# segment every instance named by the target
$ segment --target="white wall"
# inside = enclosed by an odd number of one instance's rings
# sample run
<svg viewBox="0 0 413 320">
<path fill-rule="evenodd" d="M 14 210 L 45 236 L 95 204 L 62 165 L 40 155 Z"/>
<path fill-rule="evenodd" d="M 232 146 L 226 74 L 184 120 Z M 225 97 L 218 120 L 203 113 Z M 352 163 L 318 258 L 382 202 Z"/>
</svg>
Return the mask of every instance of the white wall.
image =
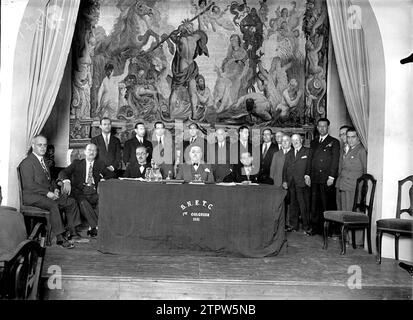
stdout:
<svg viewBox="0 0 413 320">
<path fill-rule="evenodd" d="M 399 60 L 409 55 L 413 51 L 412 30 L 412 23 L 413 3 L 409 0 L 395 0 L 391 1 L 371 0 L 370 3 L 376 17 L 382 40 L 385 62 L 384 66 L 377 61 L 372 61 L 372 67 L 385 68 L 385 108 L 384 113 L 379 113 L 383 110 L 375 110 L 380 114 L 376 117 L 379 122 L 370 122 L 370 134 L 373 144 L 379 150 L 383 150 L 381 180 L 377 182 L 382 185 L 382 192 L 378 196 L 379 207 L 378 218 L 395 218 L 397 195 L 397 182 L 409 175 L 413 174 L 413 130 L 412 85 L 413 81 L 412 64 L 401 65 Z M 413 242 L 409 239 L 402 239 L 400 243 L 400 259 L 413 261 Z M 383 248 L 382 253 L 384 257 L 394 258 L 394 238 L 386 235 L 383 239 Z M 380 82 L 380 79 L 372 77 L 371 81 L 374 90 L 375 81 Z M 379 168 L 375 165 L 374 169 L 380 178 Z M 378 84 L 376 90 L 380 90 L 381 84 Z M 370 113 L 375 112 L 372 104 L 373 108 Z"/>
<path fill-rule="evenodd" d="M 9 177 L 13 172 L 14 168 L 10 168 L 11 164 L 15 163 L 12 158 L 16 157 L 14 146 L 17 142 L 18 136 L 24 136 L 24 130 L 25 126 L 16 125 L 16 118 L 25 119 L 25 113 L 14 111 L 19 107 L 12 103 L 13 91 L 13 75 L 15 71 L 14 65 L 15 59 L 15 51 L 17 39 L 24 40 L 24 34 L 19 32 L 19 27 L 29 0 L 20 0 L 10 1 L 1 1 L 1 21 L 2 25 L 1 32 L 1 71 L 0 75 L 1 83 L 0 101 L 2 120 L 2 151 L 0 154 L 0 186 L 2 187 L 3 201 L 5 205 L 18 206 L 16 186 L 9 186 Z M 14 193 L 9 193 L 12 188 Z"/>
</svg>

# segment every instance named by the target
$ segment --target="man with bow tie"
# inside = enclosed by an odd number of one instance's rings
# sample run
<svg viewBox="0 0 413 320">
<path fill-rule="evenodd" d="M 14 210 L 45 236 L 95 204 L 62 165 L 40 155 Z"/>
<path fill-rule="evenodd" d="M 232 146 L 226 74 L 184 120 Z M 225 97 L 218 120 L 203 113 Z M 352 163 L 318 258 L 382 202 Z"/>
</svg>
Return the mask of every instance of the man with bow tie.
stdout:
<svg viewBox="0 0 413 320">
<path fill-rule="evenodd" d="M 340 150 L 340 145 L 339 141 L 328 134 L 328 129 L 331 122 L 326 118 L 320 118 L 317 122 L 317 130 L 319 134 L 319 138 L 311 142 L 310 147 L 312 152 L 311 171 L 310 175 L 306 175 L 306 180 L 311 181 L 311 220 L 312 230 L 308 234 L 322 234 L 324 220 L 323 213 L 327 210 L 335 210 L 335 189 L 334 184 L 338 173 L 338 169 Z"/>
<path fill-rule="evenodd" d="M 150 164 L 151 160 L 152 148 L 152 143 L 145 139 L 146 131 L 145 126 L 143 122 L 139 122 L 135 124 L 135 128 L 134 130 L 136 134 L 134 137 L 126 141 L 124 146 L 123 153 L 123 160 L 126 166 L 126 167 L 132 162 L 136 161 L 135 154 L 137 146 L 143 146 L 147 148 L 148 154 L 148 159 L 147 159 Z"/>
<path fill-rule="evenodd" d="M 72 239 L 81 239 L 77 232 L 76 227 L 81 224 L 78 206 L 74 199 L 64 194 L 60 194 L 57 184 L 51 180 L 50 171 L 44 160 L 44 156 L 47 148 L 47 138 L 41 135 L 33 137 L 31 145 L 32 151 L 19 165 L 22 187 L 22 196 L 23 204 L 36 207 L 50 211 L 52 232 L 56 235 L 57 240 L 56 243 L 64 248 L 72 248 L 75 246 L 68 240 Z M 67 233 L 59 210 L 64 210 L 66 214 L 68 231 Z"/>
<path fill-rule="evenodd" d="M 176 180 L 183 180 L 186 182 L 199 181 L 213 183 L 214 179 L 211 167 L 203 162 L 203 155 L 201 147 L 197 145 L 190 146 L 189 155 L 189 161 L 180 165 L 177 173 Z"/>
<path fill-rule="evenodd" d="M 309 176 L 311 167 L 311 150 L 302 145 L 303 139 L 300 134 L 293 134 L 291 138 L 292 144 L 294 148 L 287 153 L 283 169 L 283 189 L 289 189 L 290 199 L 290 209 L 289 224 L 292 230 L 290 231 L 299 231 L 299 217 L 301 213 L 303 231 L 307 234 L 311 231 L 310 216 L 310 180 L 305 178 L 306 175 Z"/>
<path fill-rule="evenodd" d="M 149 155 L 148 149 L 144 146 L 143 145 L 137 147 L 135 152 L 136 156 L 135 160 L 131 162 L 127 168 L 126 169 L 124 175 L 124 177 L 133 178 L 140 178 L 145 179 L 145 177 L 146 171 L 148 167 L 151 167 L 151 165 L 148 161 Z M 161 171 L 162 175 L 164 174 Z"/>
<path fill-rule="evenodd" d="M 88 235 L 92 237 L 97 237 L 98 215 L 98 195 L 97 191 L 98 185 L 102 178 L 109 179 L 112 175 L 111 171 L 107 169 L 104 162 L 96 159 L 97 151 L 97 147 L 92 142 L 86 146 L 84 151 L 85 159 L 80 160 L 78 159 L 74 160 L 70 165 L 59 173 L 59 179 L 63 182 L 63 186 L 62 190 L 63 194 L 72 195 L 77 201 L 79 205 L 81 214 L 85 218 L 89 225 Z"/>
</svg>

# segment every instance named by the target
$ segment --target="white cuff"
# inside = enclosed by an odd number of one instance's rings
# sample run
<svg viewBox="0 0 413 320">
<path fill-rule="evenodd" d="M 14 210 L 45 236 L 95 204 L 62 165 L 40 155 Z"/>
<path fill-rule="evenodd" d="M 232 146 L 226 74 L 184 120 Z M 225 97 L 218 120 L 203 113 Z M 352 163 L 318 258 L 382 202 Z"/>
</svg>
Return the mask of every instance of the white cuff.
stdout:
<svg viewBox="0 0 413 320">
<path fill-rule="evenodd" d="M 327 178 L 329 178 L 334 180 L 335 178 L 330 176 Z"/>
<path fill-rule="evenodd" d="M 66 182 L 70 183 L 72 182 L 68 179 L 63 180 L 63 183 L 67 183 Z"/>
</svg>

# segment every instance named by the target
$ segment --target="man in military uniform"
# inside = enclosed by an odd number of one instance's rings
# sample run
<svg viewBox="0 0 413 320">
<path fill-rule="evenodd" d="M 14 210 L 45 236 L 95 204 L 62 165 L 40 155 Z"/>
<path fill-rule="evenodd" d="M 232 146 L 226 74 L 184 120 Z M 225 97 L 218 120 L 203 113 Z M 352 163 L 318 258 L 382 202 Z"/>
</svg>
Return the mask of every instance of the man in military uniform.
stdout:
<svg viewBox="0 0 413 320">
<path fill-rule="evenodd" d="M 339 161 L 340 147 L 339 141 L 328 134 L 328 128 L 331 122 L 326 118 L 320 118 L 317 122 L 317 129 L 319 134 L 319 138 L 312 141 L 310 146 L 312 150 L 312 158 L 310 176 L 306 175 L 305 180 L 311 182 L 312 191 L 311 194 L 312 201 L 311 210 L 311 223 L 312 229 L 308 234 L 322 234 L 323 226 L 323 213 L 327 210 L 335 210 L 335 202 L 328 199 L 335 199 L 335 179 L 337 178 Z"/>
</svg>

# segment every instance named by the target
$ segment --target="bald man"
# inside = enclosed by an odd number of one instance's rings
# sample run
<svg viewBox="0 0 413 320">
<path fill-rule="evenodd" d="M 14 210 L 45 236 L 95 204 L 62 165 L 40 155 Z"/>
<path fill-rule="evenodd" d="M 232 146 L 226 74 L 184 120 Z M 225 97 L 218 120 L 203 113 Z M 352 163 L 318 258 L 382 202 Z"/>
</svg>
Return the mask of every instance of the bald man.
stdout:
<svg viewBox="0 0 413 320">
<path fill-rule="evenodd" d="M 214 179 L 211 167 L 203 162 L 203 153 L 201 147 L 197 145 L 190 146 L 189 155 L 189 161 L 180 165 L 175 179 L 182 180 L 187 182 L 198 181 L 213 183 Z"/>
<path fill-rule="evenodd" d="M 310 176 L 311 164 L 311 150 L 303 146 L 303 137 L 299 134 L 293 134 L 291 138 L 292 144 L 294 149 L 287 154 L 286 157 L 283 169 L 283 187 L 290 190 L 290 219 L 289 224 L 294 231 L 299 231 L 299 217 L 301 214 L 302 222 L 302 227 L 305 234 L 310 235 L 311 228 L 310 219 L 310 188 L 311 183 L 307 176 Z"/>
<path fill-rule="evenodd" d="M 62 191 L 64 194 L 71 195 L 76 199 L 79 205 L 81 214 L 87 221 L 89 225 L 88 235 L 92 237 L 97 237 L 98 213 L 98 198 L 97 187 L 102 178 L 108 179 L 113 176 L 111 172 L 106 166 L 104 162 L 96 159 L 97 151 L 97 146 L 91 143 L 86 146 L 84 151 L 85 159 L 80 160 L 76 159 L 66 168 L 59 173 L 59 179 L 63 181 L 63 187 Z"/>
</svg>

